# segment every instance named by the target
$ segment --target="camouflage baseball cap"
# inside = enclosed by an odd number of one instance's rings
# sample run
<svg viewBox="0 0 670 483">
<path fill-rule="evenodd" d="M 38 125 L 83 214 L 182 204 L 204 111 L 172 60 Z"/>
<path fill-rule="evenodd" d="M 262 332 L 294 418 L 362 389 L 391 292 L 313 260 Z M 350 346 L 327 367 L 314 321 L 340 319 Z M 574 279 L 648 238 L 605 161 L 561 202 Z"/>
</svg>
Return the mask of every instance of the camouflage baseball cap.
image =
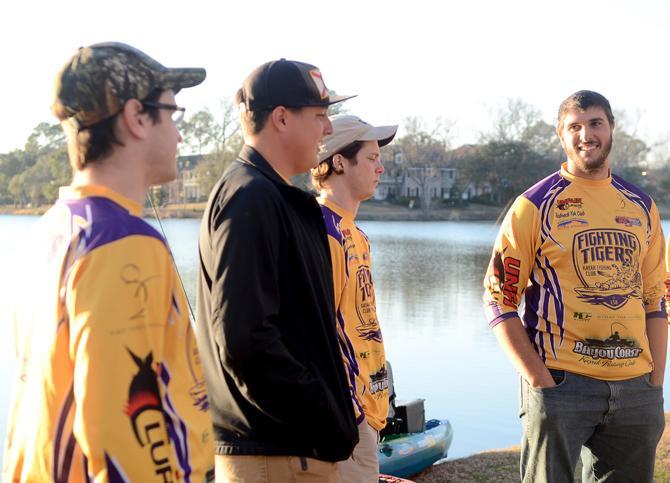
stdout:
<svg viewBox="0 0 670 483">
<path fill-rule="evenodd" d="M 118 113 L 123 107 L 126 101 L 133 99 L 143 100 L 155 89 L 178 91 L 183 88 L 195 86 L 203 82 L 206 76 L 205 68 L 167 68 L 138 49 L 123 43 L 107 42 L 79 48 L 78 52 L 71 58 L 58 74 L 55 82 L 53 112 L 59 120 L 70 120 L 78 130 L 89 127 Z"/>
</svg>

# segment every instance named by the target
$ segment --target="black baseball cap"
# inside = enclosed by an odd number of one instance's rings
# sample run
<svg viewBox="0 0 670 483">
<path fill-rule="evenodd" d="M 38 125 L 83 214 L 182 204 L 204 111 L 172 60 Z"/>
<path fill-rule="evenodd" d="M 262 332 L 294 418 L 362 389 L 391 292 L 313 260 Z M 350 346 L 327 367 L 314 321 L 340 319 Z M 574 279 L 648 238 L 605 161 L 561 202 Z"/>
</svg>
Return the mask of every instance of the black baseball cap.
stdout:
<svg viewBox="0 0 670 483">
<path fill-rule="evenodd" d="M 242 87 L 237 93 L 236 104 L 243 104 L 248 111 L 259 111 L 273 109 L 278 106 L 290 107 L 327 106 L 355 97 L 355 95 L 343 96 L 329 96 L 327 89 L 320 70 L 315 66 L 301 62 L 282 59 L 264 63 L 252 71 L 245 80 Z"/>
</svg>

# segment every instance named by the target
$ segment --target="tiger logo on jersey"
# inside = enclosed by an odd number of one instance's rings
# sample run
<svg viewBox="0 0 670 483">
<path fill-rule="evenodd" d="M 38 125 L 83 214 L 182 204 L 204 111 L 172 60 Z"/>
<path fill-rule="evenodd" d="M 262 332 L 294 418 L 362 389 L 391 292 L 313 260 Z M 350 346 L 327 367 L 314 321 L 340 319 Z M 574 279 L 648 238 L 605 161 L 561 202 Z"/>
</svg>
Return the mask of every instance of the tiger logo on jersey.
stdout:
<svg viewBox="0 0 670 483">
<path fill-rule="evenodd" d="M 577 233 L 573 239 L 573 259 L 574 267 L 582 285 L 574 289 L 579 298 L 593 305 L 601 305 L 615 310 L 624 306 L 630 298 L 641 298 L 642 281 L 639 266 L 641 247 L 639 240 L 635 234 L 624 230 L 614 229 L 592 229 Z"/>
</svg>

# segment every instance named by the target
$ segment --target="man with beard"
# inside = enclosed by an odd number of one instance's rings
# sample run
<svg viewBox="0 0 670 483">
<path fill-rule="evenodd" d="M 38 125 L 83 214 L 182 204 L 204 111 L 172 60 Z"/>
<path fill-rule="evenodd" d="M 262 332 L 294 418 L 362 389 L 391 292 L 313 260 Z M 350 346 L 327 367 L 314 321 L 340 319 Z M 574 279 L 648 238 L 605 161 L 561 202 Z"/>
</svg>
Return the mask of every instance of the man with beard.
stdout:
<svg viewBox="0 0 670 483">
<path fill-rule="evenodd" d="M 484 283 L 487 318 L 502 347 L 521 375 L 520 414 L 524 428 L 521 452 L 521 477 L 523 481 L 572 482 L 576 464 L 581 451 L 584 481 L 652 481 L 656 447 L 664 428 L 662 385 L 666 359 L 667 323 L 664 299 L 664 240 L 656 205 L 646 193 L 610 172 L 608 160 L 615 121 L 608 100 L 594 91 L 578 91 L 567 98 L 559 108 L 557 133 L 568 159 L 558 172 L 537 183 L 516 199 L 500 228 Z M 626 283 L 608 283 L 624 270 L 636 268 L 635 276 L 625 277 Z M 518 309 L 523 296 L 526 301 L 521 318 Z"/>
</svg>

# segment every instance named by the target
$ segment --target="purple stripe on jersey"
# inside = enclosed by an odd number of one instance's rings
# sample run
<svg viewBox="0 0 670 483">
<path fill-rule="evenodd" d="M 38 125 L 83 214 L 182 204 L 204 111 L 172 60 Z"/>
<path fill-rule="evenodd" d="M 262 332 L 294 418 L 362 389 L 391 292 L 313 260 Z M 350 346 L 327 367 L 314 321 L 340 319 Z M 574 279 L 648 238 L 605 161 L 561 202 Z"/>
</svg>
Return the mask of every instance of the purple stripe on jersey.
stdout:
<svg viewBox="0 0 670 483">
<path fill-rule="evenodd" d="M 324 223 L 326 228 L 327 234 L 337 240 L 341 245 L 343 241 L 343 236 L 340 230 L 340 222 L 342 217 L 326 206 L 322 205 L 320 206 L 324 220 Z"/>
<path fill-rule="evenodd" d="M 650 213 L 652 200 L 648 195 L 635 186 L 614 175 L 612 181 L 612 185 L 628 199 L 642 208 L 646 215 L 647 221 L 647 237 L 649 237 L 651 230 L 651 217 Z"/>
<path fill-rule="evenodd" d="M 663 310 L 664 311 L 660 311 L 650 312 L 645 314 L 646 319 L 655 318 L 665 318 L 667 317 L 667 313 Z"/>
<path fill-rule="evenodd" d="M 525 296 L 525 303 L 526 303 L 523 315 L 523 322 L 530 341 L 537 352 L 544 358 L 540 352 L 540 347 L 538 347 L 536 340 L 537 339 L 539 319 L 537 314 L 539 306 L 540 288 L 531 274 L 531 285 L 527 288 Z"/>
<path fill-rule="evenodd" d="M 504 314 L 501 307 L 500 306 L 497 302 L 493 301 L 489 302 L 485 308 L 489 314 L 488 313 L 490 323 L 492 322 L 499 317 Z"/>
<path fill-rule="evenodd" d="M 546 333 L 549 339 L 550 347 L 555 360 L 558 360 L 555 347 L 555 341 L 554 343 L 555 336 L 552 331 L 551 328 L 551 324 L 549 320 L 545 319 L 545 325 Z"/>
<path fill-rule="evenodd" d="M 353 371 L 353 375 L 354 377 L 360 373 L 353 346 L 346 332 L 344 319 L 342 314 L 338 308 L 337 315 L 337 320 L 341 330 L 338 332 L 341 334 L 340 341 L 341 350 L 348 363 L 350 368 L 350 372 Z"/>
<path fill-rule="evenodd" d="M 538 255 L 535 262 L 536 266 L 542 271 L 544 279 L 544 283 L 540 291 L 544 293 L 545 297 L 545 303 L 543 309 L 542 316 L 545 320 L 549 320 L 550 316 L 548 308 L 549 296 L 553 299 L 556 318 L 555 322 L 559 329 L 559 340 L 561 344 L 564 336 L 564 308 L 561 289 L 557 273 L 551 266 L 547 257 L 544 257 L 544 264 L 541 263 L 542 252 L 538 251 Z M 552 337 L 552 350 L 554 347 Z M 548 332 L 553 335 L 550 329 Z M 556 357 L 555 350 L 553 355 Z"/>
<path fill-rule="evenodd" d="M 342 247 L 344 251 L 344 260 L 345 274 L 347 278 L 349 277 L 348 254 L 348 249 L 345 249 L 344 242 L 344 237 L 341 231 L 340 224 L 342 217 L 326 206 L 321 204 L 321 209 L 327 234 L 336 240 Z"/>
<path fill-rule="evenodd" d="M 127 478 L 120 467 L 118 465 L 116 461 L 112 458 L 105 451 L 105 461 L 107 469 L 107 475 L 109 483 L 129 483 Z"/>
<path fill-rule="evenodd" d="M 559 343 L 562 344 L 564 336 L 564 324 L 565 320 L 564 313 L 564 307 L 561 286 L 559 282 L 557 273 L 550 264 L 549 260 L 545 256 L 545 264 L 550 273 L 551 277 L 546 279 L 549 283 L 548 287 L 551 287 L 551 292 L 553 296 L 556 316 L 556 320 L 555 322 L 559 328 Z"/>
<path fill-rule="evenodd" d="M 531 274 L 531 284 L 527 289 L 525 295 L 525 308 L 523 314 L 523 322 L 526 327 L 532 329 L 537 329 L 539 320 L 538 321 L 538 316 L 540 293 L 540 286 Z"/>
<path fill-rule="evenodd" d="M 150 225 L 140 218 L 131 214 L 124 208 L 108 198 L 100 197 L 87 197 L 83 199 L 60 201 L 66 205 L 70 212 L 72 217 L 77 216 L 87 223 L 84 227 L 78 224 L 73 228 L 79 228 L 79 234 L 84 243 L 82 247 L 85 254 L 96 248 L 123 238 L 134 235 L 141 235 L 156 238 L 165 244 L 163 237 Z"/>
<path fill-rule="evenodd" d="M 178 316 L 181 314 L 180 308 L 178 303 L 177 300 L 176 296 L 173 291 L 171 302 L 172 300 L 172 305 L 175 310 L 176 311 Z"/>
<path fill-rule="evenodd" d="M 61 483 L 59 482 L 67 483 L 69 479 L 70 472 L 73 461 L 73 456 L 77 442 L 73 433 L 70 433 L 67 443 L 64 457 L 60 472 L 60 478 L 55 480 L 55 483 Z"/>
<path fill-rule="evenodd" d="M 168 426 L 168 434 L 174 445 L 178 461 L 183 473 L 184 482 L 190 483 L 190 478 L 192 471 L 189 461 L 188 433 L 187 428 L 183 420 L 179 416 L 170 399 L 168 391 L 168 386 L 170 379 L 170 374 L 168 368 L 164 363 L 160 363 L 160 373 L 159 377 L 164 387 L 164 412 L 170 417 L 166 419 Z"/>
<path fill-rule="evenodd" d="M 507 312 L 509 313 L 505 313 L 501 314 L 490 321 L 489 324 L 490 328 L 494 327 L 505 320 L 514 317 L 518 317 L 518 313 L 516 312 Z M 491 305 L 497 305 L 492 303 Z"/>
<path fill-rule="evenodd" d="M 522 195 L 534 204 L 539 209 L 542 202 L 545 198 L 548 192 L 559 182 L 563 179 L 560 175 L 560 171 L 552 174 L 541 180 L 523 193 Z"/>
<path fill-rule="evenodd" d="M 344 319 L 339 309 L 337 312 L 337 320 L 340 327 L 338 334 L 339 343 L 343 357 L 348 361 L 345 365 L 349 382 L 350 397 L 357 408 L 360 415 L 364 415 L 363 409 L 357 397 L 357 390 L 356 377 L 360 372 L 360 370 L 355 356 L 355 352 L 352 344 L 346 333 Z"/>
<path fill-rule="evenodd" d="M 540 214 L 542 240 L 550 239 L 555 243 L 561 247 L 560 243 L 554 238 L 552 233 L 551 218 L 552 211 L 551 210 L 557 197 L 568 187 L 570 183 L 562 177 L 559 177 L 555 184 L 551 186 L 541 203 Z"/>
<path fill-rule="evenodd" d="M 539 332 L 539 354 L 544 364 L 545 362 L 546 364 L 546 350 L 544 340 L 544 334 L 541 332 Z"/>
<path fill-rule="evenodd" d="M 70 443 L 65 443 L 64 438 L 65 425 L 71 410 L 74 403 L 74 396 L 73 387 L 71 387 L 64 401 L 59 414 L 54 441 L 54 451 L 52 472 L 54 482 L 67 481 L 67 476 L 63 480 L 62 467 L 67 463 L 69 471 L 69 463 L 63 461 L 65 460 L 65 456 L 61 454 L 61 450 Z"/>
<path fill-rule="evenodd" d="M 618 176 L 613 174 L 612 177 L 612 181 L 613 185 L 617 186 L 617 185 L 625 190 L 630 192 L 637 196 L 643 203 L 647 210 L 651 210 L 652 202 L 652 198 L 645 192 L 635 185 L 629 182 Z"/>
<path fill-rule="evenodd" d="M 86 483 L 92 483 L 92 478 L 88 470 L 88 461 L 87 457 L 82 455 L 82 461 L 84 476 L 85 474 L 85 479 Z"/>
</svg>

